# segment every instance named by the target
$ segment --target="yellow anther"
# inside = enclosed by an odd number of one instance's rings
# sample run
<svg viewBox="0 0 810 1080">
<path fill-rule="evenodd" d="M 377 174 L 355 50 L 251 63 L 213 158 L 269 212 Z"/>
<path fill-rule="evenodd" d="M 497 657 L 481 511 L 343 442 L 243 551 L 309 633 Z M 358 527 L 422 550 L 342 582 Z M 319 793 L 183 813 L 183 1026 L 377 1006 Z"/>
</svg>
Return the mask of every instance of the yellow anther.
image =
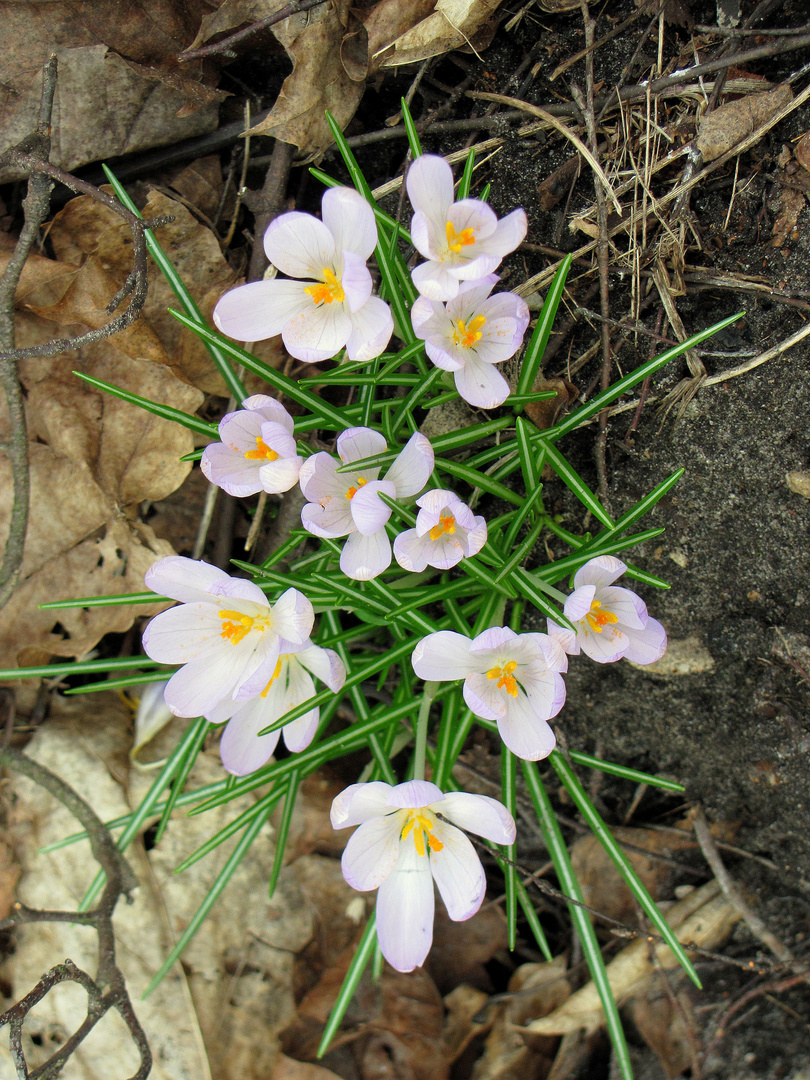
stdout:
<svg viewBox="0 0 810 1080">
<path fill-rule="evenodd" d="M 261 692 L 259 696 L 263 698 L 267 696 L 272 685 L 281 673 L 282 667 L 282 661 L 287 657 L 282 657 L 280 656 L 278 660 L 272 676 L 265 687 Z"/>
<path fill-rule="evenodd" d="M 591 610 L 584 616 L 592 631 L 596 633 L 601 633 L 605 625 L 610 624 L 614 624 L 619 621 L 618 616 L 611 612 L 602 610 L 600 601 L 594 600 L 591 605 Z"/>
<path fill-rule="evenodd" d="M 245 452 L 244 457 L 249 460 L 258 460 L 265 459 L 270 462 L 278 459 L 279 455 L 265 444 L 261 436 L 256 436 L 256 449 Z"/>
<path fill-rule="evenodd" d="M 458 254 L 463 247 L 473 245 L 476 243 L 473 227 L 464 228 L 460 233 L 456 233 L 453 223 L 448 220 L 446 223 L 446 236 L 449 249 Z"/>
<path fill-rule="evenodd" d="M 445 534 L 454 534 L 456 530 L 455 518 L 451 515 L 441 516 L 439 523 L 430 529 L 429 536 L 432 541 L 437 541 Z"/>
<path fill-rule="evenodd" d="M 345 294 L 341 282 L 330 268 L 324 267 L 322 272 L 324 279 L 324 283 L 317 283 L 305 288 L 305 292 L 312 297 L 313 301 L 316 305 L 323 303 L 330 304 L 334 301 L 342 303 L 345 299 Z"/>
<path fill-rule="evenodd" d="M 353 499 L 360 487 L 367 485 L 367 480 L 361 477 L 357 477 L 357 486 L 350 486 L 345 496 L 347 500 Z"/>
<path fill-rule="evenodd" d="M 488 679 L 498 679 L 497 688 L 505 688 L 508 694 L 513 697 L 517 697 L 518 687 L 517 681 L 512 674 L 516 669 L 517 665 L 517 661 L 509 661 L 501 667 L 497 666 L 489 670 L 486 674 Z"/>
<path fill-rule="evenodd" d="M 408 811 L 408 819 L 399 836 L 404 841 L 411 833 L 417 853 L 421 858 L 426 852 L 425 839 L 430 850 L 437 852 L 443 849 L 443 845 L 433 833 L 436 823 L 434 815 L 425 808 L 413 808 Z"/>
<path fill-rule="evenodd" d="M 256 620 L 250 616 L 234 610 L 220 610 L 219 617 L 223 620 L 223 624 L 220 636 L 229 641 L 234 645 L 238 645 L 252 629 Z"/>
<path fill-rule="evenodd" d="M 484 315 L 479 315 L 471 319 L 468 326 L 462 319 L 457 320 L 456 324 L 456 328 L 453 333 L 453 338 L 454 342 L 466 348 L 470 348 L 478 342 L 482 336 L 482 328 L 486 322 Z"/>
</svg>

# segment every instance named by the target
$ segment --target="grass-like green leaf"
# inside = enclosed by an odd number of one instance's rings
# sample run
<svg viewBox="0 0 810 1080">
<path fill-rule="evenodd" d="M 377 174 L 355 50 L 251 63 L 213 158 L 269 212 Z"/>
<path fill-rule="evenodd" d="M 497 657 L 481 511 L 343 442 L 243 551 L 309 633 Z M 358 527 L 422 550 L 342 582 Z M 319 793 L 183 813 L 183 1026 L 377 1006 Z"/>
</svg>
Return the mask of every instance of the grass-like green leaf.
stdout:
<svg viewBox="0 0 810 1080">
<path fill-rule="evenodd" d="M 528 789 L 547 848 L 555 869 L 562 893 L 577 902 L 568 905 L 570 915 L 604 1011 L 607 1030 L 613 1046 L 616 1060 L 623 1080 L 633 1080 L 632 1068 L 622 1022 L 607 975 L 598 940 L 588 912 L 582 906 L 583 894 L 573 869 L 565 843 L 547 793 L 538 773 L 535 763 L 523 761 L 523 769 Z"/>
<path fill-rule="evenodd" d="M 506 578 L 510 577 L 515 569 L 532 551 L 545 525 L 545 521 L 542 517 L 535 524 L 519 546 L 513 550 L 511 557 L 504 563 L 494 579 L 496 585 Z"/>
<path fill-rule="evenodd" d="M 465 164 L 463 172 L 456 191 L 456 199 L 460 201 L 468 198 L 470 192 L 473 174 L 475 159 L 475 152 L 474 148 L 470 148 Z"/>
<path fill-rule="evenodd" d="M 274 838 L 275 846 L 273 863 L 268 888 L 269 899 L 273 896 L 283 864 L 288 836 L 297 797 L 299 785 L 302 778 L 302 770 L 295 769 L 289 774 L 282 816 Z"/>
<path fill-rule="evenodd" d="M 418 158 L 422 153 L 421 145 L 415 123 L 406 100 L 402 97 L 401 102 L 401 111 L 408 141 L 412 155 L 414 159 Z"/>
<path fill-rule="evenodd" d="M 169 600 L 152 592 L 142 592 L 140 593 L 103 595 L 48 602 L 38 605 L 40 610 L 57 610 L 84 607 L 91 608 L 96 607 L 141 604 L 152 604 Z"/>
<path fill-rule="evenodd" d="M 515 864 L 516 854 L 516 842 L 505 847 L 506 860 L 504 867 L 505 894 L 506 898 L 505 908 L 508 930 L 508 946 L 511 952 L 516 947 L 517 929 L 516 925 L 518 900 L 517 889 L 517 876 Z M 516 756 L 505 746 L 501 746 L 501 768 L 502 802 L 513 818 L 516 818 Z"/>
<path fill-rule="evenodd" d="M 564 288 L 566 279 L 572 262 L 572 255 L 567 255 L 561 264 L 551 284 L 521 364 L 516 393 L 520 395 L 530 393 L 541 367 L 544 353 Z M 522 405 L 516 405 L 517 412 L 522 409 Z"/>
<path fill-rule="evenodd" d="M 613 529 L 614 523 L 594 494 L 555 446 L 544 441 L 542 444 L 546 452 L 546 460 L 561 480 L 593 515 L 609 529 Z"/>
<path fill-rule="evenodd" d="M 524 497 L 501 484 L 497 481 L 464 463 L 442 459 L 437 459 L 435 463 L 436 470 L 445 473 L 465 482 L 472 488 L 477 488 L 505 501 L 517 506 L 523 506 Z"/>
<path fill-rule="evenodd" d="M 609 762 L 585 753 L 569 750 L 568 755 L 575 763 L 585 766 L 641 784 L 645 784 L 676 793 L 683 793 L 686 789 L 682 784 L 644 772 Z"/>
<path fill-rule="evenodd" d="M 188 291 L 180 276 L 154 236 L 152 230 L 146 230 L 145 239 L 148 251 L 161 271 L 180 302 L 186 314 L 201 325 L 207 325 L 196 303 Z M 215 344 L 207 342 L 206 348 L 235 400 L 240 405 L 248 395 L 245 389 L 224 352 Z M 101 165 L 120 202 L 138 217 L 143 217 L 120 183 L 105 163 Z"/>
<path fill-rule="evenodd" d="M 373 913 L 370 918 L 342 984 L 334 1005 L 331 1011 L 317 1051 L 317 1059 L 322 1058 L 327 1051 L 343 1019 L 365 969 L 375 950 L 377 940 L 375 918 Z"/>
<path fill-rule="evenodd" d="M 137 406 L 160 418 L 178 423 L 191 430 L 218 440 L 218 429 L 217 425 L 206 422 L 196 416 L 150 400 L 125 390 L 119 387 L 78 371 L 72 373 L 87 383 L 124 401 Z"/>
<path fill-rule="evenodd" d="M 145 656 L 84 661 L 79 661 L 19 668 L 0 669 L 0 680 L 10 680 L 35 677 L 58 678 L 82 674 L 93 674 L 120 670 L 154 668 L 154 680 L 163 677 L 163 673 L 169 673 L 175 669 L 163 665 L 159 665 Z"/>
<path fill-rule="evenodd" d="M 531 573 L 538 580 L 549 582 L 558 582 L 567 577 L 586 562 L 598 555 L 610 555 L 620 553 L 631 547 L 654 539 L 662 534 L 666 529 L 659 527 L 618 539 L 598 547 L 582 546 L 573 554 L 539 568 Z M 642 572 L 638 572 L 632 576 L 637 576 Z"/>
<path fill-rule="evenodd" d="M 528 600 L 545 615 L 560 625 L 575 630 L 573 625 L 564 614 L 562 610 L 555 605 L 544 590 L 545 584 L 536 579 L 523 568 L 518 566 L 512 571 L 511 579 L 515 587 L 523 598 Z"/>
<path fill-rule="evenodd" d="M 675 955 L 691 980 L 701 990 L 702 984 L 686 952 L 635 871 L 632 865 L 613 838 L 569 764 L 558 750 L 553 750 L 549 761 L 583 817 L 609 856 L 641 907 Z"/>
<path fill-rule="evenodd" d="M 204 743 L 210 724 L 204 717 L 199 717 L 192 725 L 190 733 L 185 741 L 186 748 L 180 757 L 178 771 L 172 783 L 172 788 L 169 796 L 164 805 L 155 835 L 155 845 L 159 842 L 169 822 L 171 815 L 184 788 L 191 770 Z"/>
<path fill-rule="evenodd" d="M 412 417 L 414 409 L 418 407 L 421 400 L 441 378 L 443 371 L 439 368 L 433 368 L 427 376 L 422 378 L 419 384 L 415 386 L 403 400 L 394 414 L 391 421 L 391 431 L 396 436 L 404 425 L 408 417 Z"/>
<path fill-rule="evenodd" d="M 396 230 L 399 237 L 409 246 L 412 242 L 409 231 L 383 210 L 372 200 L 371 205 L 378 223 L 391 230 Z M 316 167 L 310 167 L 309 171 L 312 176 L 326 187 L 344 187 L 343 182 L 336 179 Z"/>
</svg>

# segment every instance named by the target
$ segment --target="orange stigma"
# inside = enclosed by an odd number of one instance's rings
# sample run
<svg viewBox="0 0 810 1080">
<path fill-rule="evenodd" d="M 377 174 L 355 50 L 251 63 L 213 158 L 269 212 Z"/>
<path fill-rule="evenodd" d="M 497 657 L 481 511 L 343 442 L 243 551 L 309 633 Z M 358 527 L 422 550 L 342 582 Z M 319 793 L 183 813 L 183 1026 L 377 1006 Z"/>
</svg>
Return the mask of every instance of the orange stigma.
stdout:
<svg viewBox="0 0 810 1080">
<path fill-rule="evenodd" d="M 597 633 L 601 633 L 605 625 L 618 623 L 618 616 L 611 612 L 602 610 L 600 601 L 594 600 L 591 605 L 591 609 L 585 616 L 586 621 L 593 632 Z"/>
<path fill-rule="evenodd" d="M 497 666 L 486 673 L 487 679 L 498 679 L 497 688 L 505 688 L 508 694 L 513 697 L 517 697 L 518 685 L 513 673 L 517 666 L 516 661 L 509 661 L 501 667 Z"/>
<path fill-rule="evenodd" d="M 425 840 L 430 850 L 437 852 L 442 850 L 444 845 L 432 834 L 436 824 L 436 819 L 432 812 L 426 808 L 413 808 L 407 811 L 408 819 L 399 837 L 403 840 L 411 833 L 417 853 L 420 857 L 425 855 L 426 851 Z"/>
<path fill-rule="evenodd" d="M 247 451 L 243 456 L 248 460 L 260 460 L 265 459 L 270 462 L 278 459 L 279 455 L 265 444 L 261 436 L 256 436 L 256 449 Z"/>
<path fill-rule="evenodd" d="M 351 486 L 346 493 L 346 499 L 349 500 L 353 499 L 357 492 L 361 487 L 366 485 L 367 481 L 361 477 L 357 477 L 357 486 Z"/>
<path fill-rule="evenodd" d="M 474 245 L 476 241 L 473 228 L 471 227 L 464 228 L 460 233 L 456 233 L 453 223 L 448 220 L 446 223 L 446 233 L 447 243 L 450 250 L 456 253 L 460 253 L 463 247 Z"/>
<path fill-rule="evenodd" d="M 454 342 L 466 348 L 470 348 L 478 342 L 482 336 L 482 328 L 486 322 L 484 315 L 479 315 L 470 320 L 468 325 L 461 319 L 457 320 L 456 324 L 456 328 L 453 333 L 453 338 Z"/>
<path fill-rule="evenodd" d="M 315 305 L 323 303 L 330 304 L 334 301 L 342 303 L 345 299 L 345 294 L 341 282 L 329 268 L 324 267 L 322 272 L 324 279 L 324 283 L 317 283 L 305 288 L 305 293 L 311 296 Z"/>
<path fill-rule="evenodd" d="M 448 534 L 453 535 L 456 530 L 456 524 L 455 519 L 452 515 L 440 516 L 440 521 L 437 525 L 430 529 L 429 536 L 432 541 L 438 541 L 443 535 Z"/>
</svg>

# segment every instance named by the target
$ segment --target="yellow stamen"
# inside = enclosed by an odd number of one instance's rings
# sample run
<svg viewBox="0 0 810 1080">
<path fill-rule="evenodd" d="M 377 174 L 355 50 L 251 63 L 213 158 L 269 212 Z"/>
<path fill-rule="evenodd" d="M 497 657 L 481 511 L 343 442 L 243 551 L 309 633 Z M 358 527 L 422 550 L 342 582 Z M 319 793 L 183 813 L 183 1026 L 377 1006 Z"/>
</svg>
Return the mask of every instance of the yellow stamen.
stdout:
<svg viewBox="0 0 810 1080">
<path fill-rule="evenodd" d="M 498 679 L 497 687 L 506 689 L 508 694 L 513 697 L 517 697 L 518 687 L 517 681 L 512 674 L 515 670 L 517 666 L 517 661 L 509 661 L 501 667 L 497 666 L 486 673 L 487 679 Z"/>
<path fill-rule="evenodd" d="M 361 477 L 357 477 L 357 487 L 353 486 L 350 486 L 345 496 L 347 500 L 353 499 L 359 489 L 367 484 L 367 480 Z"/>
<path fill-rule="evenodd" d="M 221 610 L 218 615 L 223 621 L 223 626 L 219 636 L 229 641 L 234 645 L 238 645 L 253 628 L 256 621 L 253 617 L 234 610 Z"/>
<path fill-rule="evenodd" d="M 345 294 L 341 282 L 330 268 L 324 267 L 322 272 L 324 279 L 324 283 L 317 283 L 305 288 L 305 292 L 311 296 L 316 306 L 322 303 L 330 304 L 334 301 L 344 302 Z"/>
<path fill-rule="evenodd" d="M 433 833 L 436 825 L 436 819 L 432 812 L 424 808 L 413 808 L 408 811 L 408 818 L 401 832 L 400 837 L 403 841 L 411 833 L 417 853 L 421 858 L 426 852 L 425 839 L 430 850 L 437 852 L 442 850 L 444 846 Z"/>
<path fill-rule="evenodd" d="M 456 328 L 453 333 L 453 338 L 454 342 L 466 348 L 470 348 L 478 342 L 482 336 L 482 328 L 486 322 L 486 318 L 482 315 L 478 315 L 471 320 L 468 325 L 461 319 L 457 320 L 456 324 Z"/>
<path fill-rule="evenodd" d="M 474 245 L 476 241 L 473 228 L 471 227 L 464 228 L 460 233 L 456 233 L 453 223 L 448 220 L 446 223 L 446 232 L 447 244 L 451 251 L 458 253 L 466 246 Z"/>
<path fill-rule="evenodd" d="M 432 541 L 437 541 L 445 534 L 454 534 L 456 530 L 455 518 L 451 515 L 441 516 L 440 521 L 437 525 L 430 529 L 429 536 Z"/>
<path fill-rule="evenodd" d="M 258 460 L 265 459 L 270 462 L 278 459 L 279 455 L 265 444 L 261 436 L 256 436 L 256 449 L 248 451 L 243 456 L 249 460 Z"/>
<path fill-rule="evenodd" d="M 280 656 L 278 660 L 273 674 L 265 687 L 259 696 L 263 698 L 267 696 L 270 689 L 273 683 L 280 675 L 282 667 L 282 662 L 286 657 Z"/>
<path fill-rule="evenodd" d="M 601 633 L 605 625 L 610 624 L 614 624 L 619 621 L 618 616 L 611 612 L 602 610 L 600 601 L 594 600 L 591 605 L 591 610 L 584 616 L 592 631 L 596 633 Z"/>
</svg>

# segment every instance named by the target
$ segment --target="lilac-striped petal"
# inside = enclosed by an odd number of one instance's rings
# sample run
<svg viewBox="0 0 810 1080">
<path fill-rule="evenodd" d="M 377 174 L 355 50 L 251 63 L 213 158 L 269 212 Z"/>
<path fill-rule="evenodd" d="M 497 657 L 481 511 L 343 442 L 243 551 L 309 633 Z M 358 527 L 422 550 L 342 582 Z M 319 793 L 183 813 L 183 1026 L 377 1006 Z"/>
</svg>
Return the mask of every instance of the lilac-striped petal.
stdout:
<svg viewBox="0 0 810 1080">
<path fill-rule="evenodd" d="M 355 580 L 370 580 L 376 577 L 391 564 L 391 545 L 386 533 L 383 529 L 371 535 L 364 536 L 358 532 L 350 534 L 342 550 L 339 565 L 344 574 Z"/>
<path fill-rule="evenodd" d="M 470 657 L 470 648 L 472 643 L 469 638 L 452 631 L 441 631 L 427 636 L 418 642 L 412 655 L 412 665 L 417 677 L 430 681 L 447 681 L 465 678 L 476 666 L 476 661 Z"/>
<path fill-rule="evenodd" d="M 646 626 L 641 630 L 623 628 L 625 634 L 629 640 L 629 646 L 624 654 L 624 658 L 634 663 L 642 665 L 653 663 L 662 657 L 667 648 L 667 635 L 661 623 L 649 617 Z"/>
<path fill-rule="evenodd" d="M 234 775 L 241 776 L 250 774 L 265 764 L 274 752 L 279 739 L 279 729 L 261 737 L 257 732 L 271 724 L 278 718 L 267 706 L 265 699 L 258 698 L 246 703 L 229 721 L 220 740 L 220 754 L 222 762 L 227 771 Z"/>
<path fill-rule="evenodd" d="M 565 702 L 566 696 L 566 690 L 564 681 L 558 672 L 545 671 L 541 678 L 536 678 L 531 681 L 521 679 L 532 711 L 539 719 L 548 720 L 558 715 Z"/>
<path fill-rule="evenodd" d="M 218 430 L 221 441 L 233 450 L 241 454 L 256 449 L 256 437 L 261 435 L 261 430 L 263 419 L 259 412 L 242 409 L 237 411 L 226 414 L 220 422 Z"/>
<path fill-rule="evenodd" d="M 391 514 L 391 510 L 379 497 L 380 492 L 391 498 L 396 497 L 396 487 L 388 481 L 383 481 L 372 481 L 359 489 L 350 501 L 350 505 L 353 522 L 360 533 L 365 536 L 372 535 L 383 529 Z"/>
<path fill-rule="evenodd" d="M 436 155 L 425 154 L 420 156 L 411 164 L 406 177 L 406 191 L 414 209 L 426 219 L 426 224 L 429 231 L 435 231 L 443 235 L 448 212 L 453 201 L 453 180 L 452 169 L 444 159 Z M 433 254 L 416 247 L 425 257 L 432 258 Z"/>
<path fill-rule="evenodd" d="M 237 655 L 236 649 L 225 653 L 221 648 L 207 652 L 181 667 L 171 678 L 167 684 L 164 697 L 167 705 L 176 716 L 195 717 L 207 714 L 225 697 L 231 695 L 242 668 L 244 656 Z"/>
<path fill-rule="evenodd" d="M 445 316 L 444 309 L 440 304 L 421 294 L 415 301 L 411 309 L 411 319 L 413 328 L 418 337 L 425 337 L 425 332 L 429 330 L 433 324 L 444 320 Z"/>
<path fill-rule="evenodd" d="M 327 538 L 335 538 L 347 535 L 355 530 L 349 502 L 343 495 L 337 496 L 326 496 L 318 502 L 307 503 L 302 509 L 301 514 L 302 525 L 311 534 Z"/>
<path fill-rule="evenodd" d="M 221 643 L 222 621 L 219 617 L 219 610 L 209 599 L 209 603 L 190 603 L 169 609 L 155 616 L 146 627 L 143 636 L 143 646 L 148 656 L 160 663 L 184 664 Z"/>
<path fill-rule="evenodd" d="M 380 781 L 353 784 L 342 791 L 333 801 L 330 813 L 330 821 L 334 829 L 350 827 L 384 814 L 392 791 L 392 786 Z"/>
<path fill-rule="evenodd" d="M 486 893 L 486 878 L 480 860 L 468 838 L 456 828 L 439 821 L 435 830 L 435 836 L 443 846 L 441 850 L 430 854 L 430 869 L 451 920 L 464 921 L 477 912 Z"/>
<path fill-rule="evenodd" d="M 499 721 L 503 718 L 507 710 L 507 695 L 505 690 L 497 686 L 498 679 L 488 679 L 485 673 L 471 672 L 465 680 L 463 691 L 464 700 L 474 714 L 484 719 Z"/>
<path fill-rule="evenodd" d="M 314 612 L 311 602 L 299 591 L 291 587 L 283 593 L 273 606 L 273 630 L 281 637 L 295 644 L 299 644 L 307 640 L 310 635 L 314 621 Z"/>
<path fill-rule="evenodd" d="M 380 887 L 384 880 L 390 876 L 400 855 L 399 818 L 392 816 L 370 818 L 360 825 L 347 842 L 341 861 L 343 875 L 348 884 L 359 891 L 367 891 Z M 413 849 L 413 843 L 409 842 L 406 846 Z"/>
<path fill-rule="evenodd" d="M 371 296 L 372 288 L 372 279 L 364 258 L 350 250 L 345 250 L 343 254 L 343 270 L 340 281 L 345 295 L 345 304 L 350 312 L 355 313 L 364 306 Z"/>
<path fill-rule="evenodd" d="M 587 629 L 582 628 L 578 634 L 578 640 L 582 651 L 597 663 L 612 663 L 624 656 L 630 646 L 630 638 L 614 625 L 609 624 L 603 628 L 601 633 L 594 633 Z"/>
<path fill-rule="evenodd" d="M 266 492 L 270 494 L 276 494 L 288 491 L 298 483 L 300 467 L 303 459 L 299 456 L 283 458 L 262 465 L 258 471 L 261 487 Z"/>
<path fill-rule="evenodd" d="M 393 319 L 389 305 L 378 297 L 371 297 L 364 305 L 351 315 L 352 331 L 346 345 L 349 359 L 353 361 L 365 361 L 373 359 L 381 354 L 387 346 L 393 332 Z"/>
<path fill-rule="evenodd" d="M 573 623 L 578 623 L 590 611 L 596 592 L 597 585 L 593 584 L 582 584 L 574 592 L 567 597 L 563 608 L 565 616 Z"/>
<path fill-rule="evenodd" d="M 300 483 L 303 495 L 311 502 L 316 502 L 322 499 L 334 496 L 344 497 L 349 485 L 348 478 L 336 473 L 339 463 L 329 454 L 325 452 L 319 452 L 306 459 L 303 464 L 300 471 Z"/>
<path fill-rule="evenodd" d="M 465 366 L 462 370 L 454 373 L 455 385 L 461 397 L 475 407 L 489 409 L 500 406 L 508 398 L 510 391 L 509 384 L 494 366 L 477 359 L 471 351 Z"/>
<path fill-rule="evenodd" d="M 183 603 L 204 602 L 211 602 L 210 586 L 229 577 L 224 571 L 207 563 L 180 556 L 167 556 L 152 564 L 146 571 L 144 580 L 147 587 L 158 594 L 167 596 Z"/>
<path fill-rule="evenodd" d="M 443 370 L 455 373 L 462 370 L 465 366 L 467 357 L 467 350 L 454 342 L 448 328 L 448 332 L 440 338 L 436 336 L 425 339 L 425 350 L 432 363 Z"/>
<path fill-rule="evenodd" d="M 309 307 L 286 321 L 281 332 L 283 341 L 289 353 L 296 358 L 307 363 L 317 363 L 334 356 L 347 342 L 352 330 L 351 320 L 341 304 L 334 302 L 314 306 L 310 300 Z"/>
<path fill-rule="evenodd" d="M 322 280 L 324 267 L 334 270 L 337 254 L 334 238 L 328 227 L 312 215 L 303 212 L 291 211 L 276 217 L 265 232 L 264 239 L 265 252 L 270 262 L 289 277 Z"/>
<path fill-rule="evenodd" d="M 395 560 L 404 569 L 411 572 L 423 572 L 428 565 L 428 558 L 431 553 L 433 543 L 427 535 L 419 537 L 416 529 L 411 529 L 398 534 L 394 541 L 393 550 Z"/>
<path fill-rule="evenodd" d="M 597 556 L 578 569 L 574 577 L 574 586 L 575 590 L 585 585 L 593 585 L 599 587 L 612 585 L 617 578 L 624 574 L 627 568 L 625 564 L 615 556 Z"/>
<path fill-rule="evenodd" d="M 258 412 L 262 421 L 269 421 L 281 424 L 292 435 L 294 427 L 292 418 L 285 407 L 277 400 L 267 395 L 254 395 L 242 401 L 243 410 Z"/>
<path fill-rule="evenodd" d="M 494 235 L 497 227 L 498 221 L 496 214 L 487 204 L 478 199 L 469 198 L 455 202 L 449 209 L 446 220 L 450 222 L 458 236 L 467 229 L 471 229 L 475 239 L 475 243 L 462 247 L 460 255 L 465 256 L 469 253 L 475 258 L 478 254 L 478 245 L 487 237 Z"/>
<path fill-rule="evenodd" d="M 509 253 L 513 251 L 522 243 L 526 236 L 528 227 L 527 215 L 523 209 L 516 209 L 498 221 L 495 230 L 489 235 L 481 240 L 480 244 L 487 252 L 498 256 L 499 260 Z"/>
<path fill-rule="evenodd" d="M 429 440 L 419 432 L 413 434 L 406 445 L 397 457 L 385 475 L 385 480 L 395 485 L 397 498 L 406 498 L 418 494 L 426 485 L 434 466 L 434 452 Z"/>
<path fill-rule="evenodd" d="M 343 662 L 334 650 L 322 648 L 314 645 L 310 646 L 296 653 L 295 657 L 298 663 L 302 665 L 317 678 L 331 689 L 336 692 L 345 684 L 346 672 Z"/>
<path fill-rule="evenodd" d="M 427 856 L 419 856 L 412 842 L 402 843 L 396 866 L 380 885 L 376 908 L 376 923 L 378 939 L 383 956 L 397 971 L 408 972 L 423 964 L 432 944 L 434 909 L 433 881 Z"/>
<path fill-rule="evenodd" d="M 282 732 L 285 745 L 290 752 L 297 753 L 302 751 L 309 746 L 316 733 L 320 719 L 320 710 L 316 707 L 283 727 Z"/>
<path fill-rule="evenodd" d="M 235 452 L 221 443 L 213 443 L 205 448 L 200 464 L 203 475 L 213 484 L 221 488 L 234 497 L 240 498 L 255 494 L 263 488 L 260 473 L 255 462 L 246 462 L 244 455 Z"/>
<path fill-rule="evenodd" d="M 525 695 L 519 692 L 517 698 L 511 700 L 506 712 L 498 721 L 498 731 L 506 746 L 515 754 L 525 760 L 541 760 L 548 756 L 554 748 L 557 739 L 548 723 L 537 716 Z"/>
<path fill-rule="evenodd" d="M 404 809 L 428 807 L 435 803 L 443 802 L 445 797 L 440 788 L 431 782 L 423 780 L 411 780 L 395 787 L 391 790 L 386 806 L 391 808 Z"/>
<path fill-rule="evenodd" d="M 431 260 L 416 266 L 411 273 L 412 280 L 420 294 L 434 301 L 447 301 L 457 296 L 459 289 L 459 280 L 444 263 Z"/>
<path fill-rule="evenodd" d="M 281 334 L 287 323 L 312 308 L 312 300 L 305 292 L 305 282 L 273 279 L 254 282 L 233 289 L 225 293 L 214 308 L 212 317 L 216 326 L 224 334 L 239 341 L 259 341 Z"/>
<path fill-rule="evenodd" d="M 491 627 L 480 634 L 474 639 L 471 645 L 471 651 L 474 656 L 485 658 L 487 653 L 504 649 L 511 650 L 511 643 L 516 642 L 518 635 L 508 627 Z"/>
<path fill-rule="evenodd" d="M 580 648 L 576 633 L 567 628 L 561 626 L 557 624 L 549 618 L 547 622 L 548 635 L 553 638 L 568 655 L 580 655 Z"/>
<path fill-rule="evenodd" d="M 643 630 L 649 619 L 645 603 L 639 596 L 630 590 L 614 586 L 609 586 L 598 589 L 597 598 L 601 603 L 602 608 L 617 616 L 619 623 L 623 629 Z"/>
<path fill-rule="evenodd" d="M 365 427 L 354 427 L 345 430 L 337 439 L 337 452 L 343 464 L 350 464 L 355 461 L 368 457 L 377 455 L 386 452 L 387 444 L 383 436 L 375 430 Z M 365 476 L 369 479 L 370 473 Z M 370 478 L 376 479 L 376 475 Z"/>
<path fill-rule="evenodd" d="M 515 821 L 507 809 L 497 800 L 484 796 L 462 792 L 451 792 L 446 794 L 440 809 L 441 814 L 456 826 L 498 844 L 510 844 L 514 842 L 516 834 Z"/>
<path fill-rule="evenodd" d="M 233 578 L 226 575 L 224 579 L 213 583 L 210 588 L 211 595 L 219 598 L 226 597 L 230 599 L 243 600 L 252 605 L 256 605 L 260 610 L 245 611 L 253 617 L 267 614 L 269 606 L 267 599 L 259 587 L 252 582 L 242 579 Z M 241 609 L 241 605 L 237 605 Z"/>
<path fill-rule="evenodd" d="M 366 199 L 355 190 L 345 187 L 335 187 L 327 190 L 322 197 L 322 220 L 334 239 L 337 252 L 348 250 L 360 256 L 364 262 L 372 255 L 378 241 L 377 229 L 372 209 Z"/>
</svg>

